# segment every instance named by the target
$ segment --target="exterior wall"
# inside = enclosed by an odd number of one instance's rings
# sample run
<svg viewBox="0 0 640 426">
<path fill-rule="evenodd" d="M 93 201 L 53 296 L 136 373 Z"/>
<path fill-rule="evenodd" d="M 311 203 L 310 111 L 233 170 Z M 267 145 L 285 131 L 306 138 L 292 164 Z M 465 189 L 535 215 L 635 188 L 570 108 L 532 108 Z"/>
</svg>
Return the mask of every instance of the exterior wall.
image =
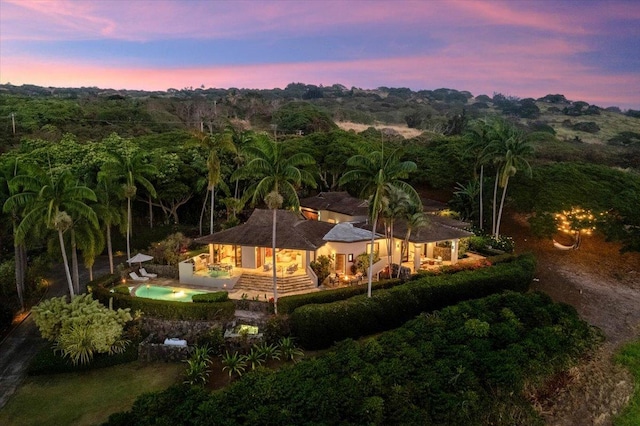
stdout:
<svg viewBox="0 0 640 426">
<path fill-rule="evenodd" d="M 316 257 L 322 255 L 332 257 L 332 254 L 345 254 L 346 257 L 345 264 L 346 273 L 350 273 L 350 269 L 358 255 L 365 252 L 370 240 L 368 241 L 362 241 L 349 243 L 345 242 L 329 242 L 317 250 Z M 386 259 L 386 241 L 383 239 L 377 239 L 375 242 L 379 244 L 379 253 L 380 257 Z M 348 260 L 349 253 L 353 255 L 353 262 Z"/>
<path fill-rule="evenodd" d="M 363 222 L 367 220 L 367 216 L 354 216 L 348 215 L 326 210 L 320 210 L 318 216 L 318 220 L 326 222 L 334 223 L 353 222 Z"/>
<path fill-rule="evenodd" d="M 244 268 L 253 269 L 257 268 L 256 248 L 252 246 L 241 246 L 242 254 L 242 267 Z"/>
</svg>

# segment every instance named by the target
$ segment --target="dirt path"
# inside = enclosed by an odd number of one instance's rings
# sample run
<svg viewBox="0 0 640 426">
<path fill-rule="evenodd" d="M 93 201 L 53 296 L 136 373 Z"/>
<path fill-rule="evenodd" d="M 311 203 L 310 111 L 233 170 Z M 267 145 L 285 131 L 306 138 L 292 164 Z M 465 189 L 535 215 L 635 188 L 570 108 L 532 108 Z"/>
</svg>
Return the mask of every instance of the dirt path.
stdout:
<svg viewBox="0 0 640 426">
<path fill-rule="evenodd" d="M 575 307 L 581 317 L 604 332 L 606 340 L 601 350 L 589 361 L 571 371 L 564 384 L 546 401 L 542 401 L 538 408 L 550 425 L 611 425 L 611 419 L 628 401 L 633 389 L 632 379 L 626 371 L 612 362 L 611 356 L 619 346 L 640 336 L 640 253 L 619 254 L 620 244 L 606 242 L 599 236 L 583 238 L 580 249 L 565 251 L 556 249 L 549 240 L 540 240 L 531 236 L 525 217 L 513 217 L 504 224 L 503 233 L 514 237 L 518 252 L 533 252 L 539 261 L 533 289 L 547 293 L 556 301 L 567 303 Z"/>
</svg>

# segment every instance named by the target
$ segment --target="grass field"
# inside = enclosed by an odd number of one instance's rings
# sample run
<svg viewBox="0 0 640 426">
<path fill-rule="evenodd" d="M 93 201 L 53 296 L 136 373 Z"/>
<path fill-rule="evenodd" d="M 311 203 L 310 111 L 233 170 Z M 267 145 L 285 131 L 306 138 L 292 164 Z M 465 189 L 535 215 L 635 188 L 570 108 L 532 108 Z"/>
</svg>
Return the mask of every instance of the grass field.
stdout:
<svg viewBox="0 0 640 426">
<path fill-rule="evenodd" d="M 628 405 L 619 416 L 614 421 L 614 426 L 635 426 L 640 425 L 640 339 L 638 341 L 626 344 L 616 356 L 616 361 L 627 367 L 634 377 L 635 381 L 635 391 L 630 400 Z"/>
<path fill-rule="evenodd" d="M 138 395 L 144 393 L 163 389 L 179 381 L 184 370 L 184 364 L 160 363 L 144 364 L 135 362 L 113 367 L 85 372 L 32 377 L 28 378 L 0 412 L 0 425 L 93 425 L 105 422 L 112 413 L 129 410 Z"/>
</svg>

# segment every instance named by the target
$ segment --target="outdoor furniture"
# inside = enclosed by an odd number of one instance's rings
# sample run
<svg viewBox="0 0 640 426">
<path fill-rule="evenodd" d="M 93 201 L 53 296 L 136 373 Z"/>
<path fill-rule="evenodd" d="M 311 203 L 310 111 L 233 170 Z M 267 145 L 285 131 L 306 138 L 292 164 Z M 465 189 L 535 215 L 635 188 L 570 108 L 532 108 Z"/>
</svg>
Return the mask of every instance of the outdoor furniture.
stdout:
<svg viewBox="0 0 640 426">
<path fill-rule="evenodd" d="M 272 268 L 272 264 L 270 263 L 265 263 L 263 267 L 263 271 L 266 272 L 270 271 Z"/>
<path fill-rule="evenodd" d="M 129 275 L 134 281 L 148 281 L 149 279 L 149 277 L 144 277 L 139 276 L 134 272 L 130 272 Z"/>
<path fill-rule="evenodd" d="M 157 274 L 153 273 L 148 273 L 145 268 L 140 268 L 139 271 L 142 277 L 155 278 L 157 278 Z"/>
<path fill-rule="evenodd" d="M 298 269 L 298 265 L 296 264 L 292 264 L 288 266 L 286 271 L 287 271 L 288 274 L 292 274 Z"/>
</svg>

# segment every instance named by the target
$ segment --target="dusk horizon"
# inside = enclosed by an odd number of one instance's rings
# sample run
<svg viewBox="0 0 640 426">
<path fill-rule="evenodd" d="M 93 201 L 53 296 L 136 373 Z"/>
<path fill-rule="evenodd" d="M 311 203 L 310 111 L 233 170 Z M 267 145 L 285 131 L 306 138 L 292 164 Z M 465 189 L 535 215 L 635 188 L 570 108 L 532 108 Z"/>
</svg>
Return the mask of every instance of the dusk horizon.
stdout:
<svg viewBox="0 0 640 426">
<path fill-rule="evenodd" d="M 445 88 L 471 92 L 475 96 L 499 93 L 520 98 L 539 98 L 549 94 L 561 94 L 572 101 L 584 101 L 605 108 L 640 109 L 640 4 L 627 1 L 592 2 L 556 1 L 552 2 L 448 1 L 355 2 L 319 1 L 220 2 L 134 1 L 125 3 L 109 0 L 97 2 L 0 0 L 0 83 L 16 85 L 30 84 L 47 87 L 95 87 L 118 90 L 166 91 L 171 88 L 272 89 L 295 83 L 329 86 L 335 84 L 365 89 L 405 87 L 415 91 Z"/>
</svg>

